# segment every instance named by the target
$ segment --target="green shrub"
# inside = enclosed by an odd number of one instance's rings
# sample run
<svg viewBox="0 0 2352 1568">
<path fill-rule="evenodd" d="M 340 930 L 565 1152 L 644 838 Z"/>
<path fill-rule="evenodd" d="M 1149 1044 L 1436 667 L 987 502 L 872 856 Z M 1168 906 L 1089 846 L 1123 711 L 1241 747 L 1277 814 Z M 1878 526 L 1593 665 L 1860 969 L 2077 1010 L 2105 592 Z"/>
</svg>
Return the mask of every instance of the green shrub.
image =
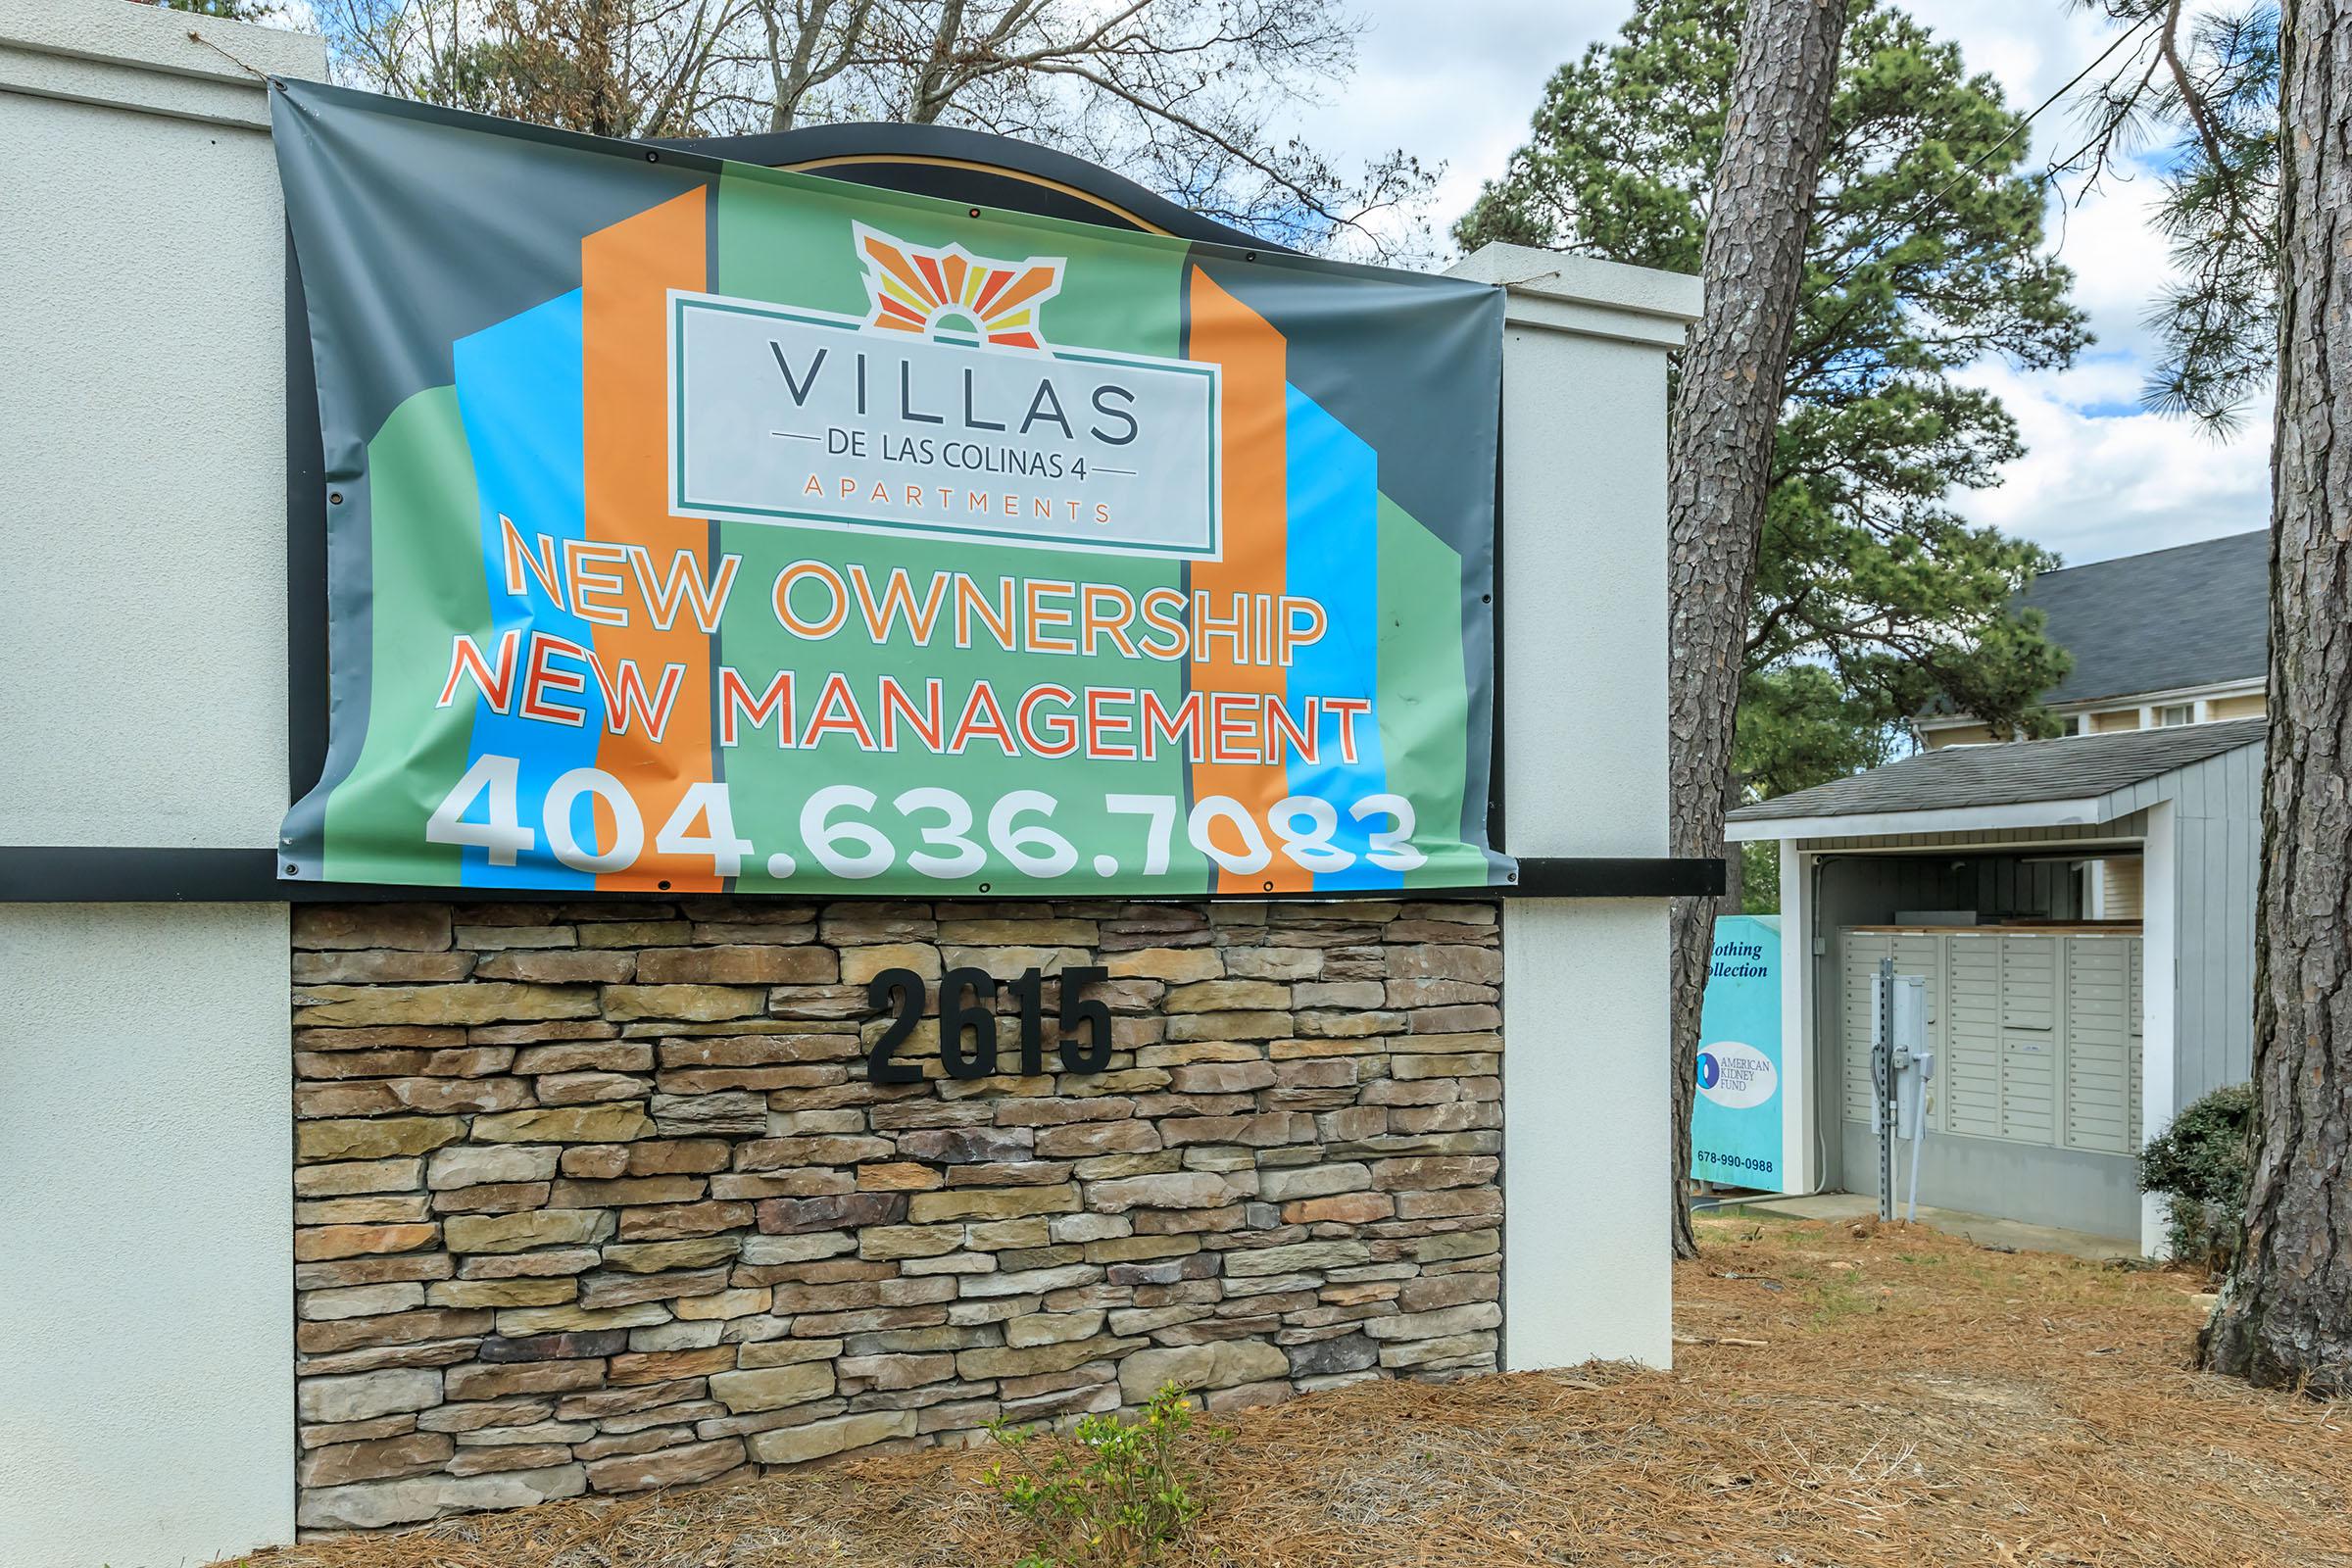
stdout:
<svg viewBox="0 0 2352 1568">
<path fill-rule="evenodd" d="M 1077 1455 L 1056 1448 L 1037 1457 L 1038 1429 L 1015 1429 L 1001 1419 L 988 1430 L 1014 1467 L 1009 1473 L 1004 1459 L 990 1466 L 985 1476 L 1012 1511 L 1034 1525 L 1041 1543 L 1016 1568 L 1122 1568 L 1158 1562 L 1165 1547 L 1179 1541 L 1207 1504 L 1202 1479 L 1185 1463 L 1179 1445 L 1196 1419 L 1185 1394 L 1172 1383 L 1160 1387 L 1135 1422 L 1125 1422 L 1115 1414 L 1082 1416 L 1074 1428 Z M 1222 1441 L 1231 1432 L 1211 1426 L 1204 1435 Z"/>
<path fill-rule="evenodd" d="M 2234 1262 L 2250 1180 L 2253 1092 L 2249 1084 L 2217 1089 L 2181 1109 L 2165 1132 L 2146 1144 L 2139 1158 L 2140 1190 L 2167 1197 L 2168 1236 L 2176 1258 L 2223 1273 Z"/>
</svg>

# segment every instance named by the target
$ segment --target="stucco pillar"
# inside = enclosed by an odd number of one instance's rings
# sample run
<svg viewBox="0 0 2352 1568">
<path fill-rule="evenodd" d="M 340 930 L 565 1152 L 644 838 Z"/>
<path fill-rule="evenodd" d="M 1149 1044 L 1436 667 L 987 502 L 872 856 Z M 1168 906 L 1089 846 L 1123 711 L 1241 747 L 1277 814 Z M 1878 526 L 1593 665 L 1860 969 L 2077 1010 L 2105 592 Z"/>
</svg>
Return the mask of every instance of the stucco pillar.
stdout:
<svg viewBox="0 0 2352 1568">
<path fill-rule="evenodd" d="M 262 73 L 324 74 L 318 38 L 109 0 L 10 0 L 0 7 L 0 134 L 12 152 L 1 236 L 0 486 L 10 514 L 0 537 L 0 836 L 15 877 L 37 880 L 45 849 L 271 847 L 286 789 L 282 220 Z M 172 1568 L 291 1538 L 295 1435 L 286 906 L 0 903 L 0 1563 L 16 1568 Z M 74 899 L 76 888 L 28 884 L 12 898 Z"/>
<path fill-rule="evenodd" d="M 1700 309 L 1697 279 L 1532 249 L 1495 244 L 1459 263 L 1454 274 L 1506 285 L 1499 609 L 1506 846 L 1520 858 L 1667 856 L 1666 361 Z M 1504 906 L 1505 1366 L 1519 1371 L 1612 1357 L 1664 1366 L 1672 1356 L 1669 1224 L 1669 943 L 1666 900 L 1514 900 Z"/>
</svg>

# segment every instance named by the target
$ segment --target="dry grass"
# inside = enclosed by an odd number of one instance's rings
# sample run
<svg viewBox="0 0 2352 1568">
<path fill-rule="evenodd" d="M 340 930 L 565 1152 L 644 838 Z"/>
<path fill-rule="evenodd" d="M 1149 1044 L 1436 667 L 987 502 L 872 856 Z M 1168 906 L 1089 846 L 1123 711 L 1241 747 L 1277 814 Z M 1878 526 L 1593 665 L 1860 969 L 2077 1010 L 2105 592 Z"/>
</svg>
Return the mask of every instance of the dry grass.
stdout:
<svg viewBox="0 0 2352 1568">
<path fill-rule="evenodd" d="M 1962 1564 L 2352 1564 L 2352 1411 L 2186 1371 L 2199 1311 L 2184 1276 L 1988 1250 L 1919 1229 L 1732 1220 L 1702 1221 L 1705 1256 L 1678 1274 L 1678 1367 L 1670 1375 L 1602 1367 L 1442 1385 L 1371 1383 L 1238 1416 L 1238 1435 L 1212 1457 L 1213 1509 L 1178 1562 L 1217 1568 L 1477 1568 L 1515 1564 L 1867 1565 Z M 929 1450 L 869 1457 L 735 1486 L 451 1522 L 419 1533 L 317 1544 L 259 1555 L 253 1568 L 982 1568 L 1017 1560 L 1021 1542 L 976 1480 L 985 1454 Z"/>
</svg>

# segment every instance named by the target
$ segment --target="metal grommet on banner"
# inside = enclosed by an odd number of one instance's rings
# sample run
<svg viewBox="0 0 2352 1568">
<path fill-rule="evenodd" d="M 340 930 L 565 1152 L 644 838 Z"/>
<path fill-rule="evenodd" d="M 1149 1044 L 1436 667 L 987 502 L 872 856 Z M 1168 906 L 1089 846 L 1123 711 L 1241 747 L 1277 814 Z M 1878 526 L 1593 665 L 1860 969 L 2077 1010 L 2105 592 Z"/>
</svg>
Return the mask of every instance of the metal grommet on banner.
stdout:
<svg viewBox="0 0 2352 1568">
<path fill-rule="evenodd" d="M 658 163 L 659 159 L 659 152 L 649 150 L 645 156 L 648 163 Z"/>
<path fill-rule="evenodd" d="M 978 207 L 972 207 L 967 210 L 967 214 L 970 218 L 977 219 L 982 216 L 982 210 Z"/>
<path fill-rule="evenodd" d="M 977 891 L 984 894 L 991 890 L 991 884 L 983 882 L 978 885 Z"/>
<path fill-rule="evenodd" d="M 334 491 L 329 493 L 328 498 L 329 503 L 335 505 L 340 505 L 343 501 L 343 494 L 339 491 Z"/>
<path fill-rule="evenodd" d="M 669 891 L 671 888 L 671 883 L 667 880 L 662 880 L 658 882 L 658 891 Z"/>
</svg>

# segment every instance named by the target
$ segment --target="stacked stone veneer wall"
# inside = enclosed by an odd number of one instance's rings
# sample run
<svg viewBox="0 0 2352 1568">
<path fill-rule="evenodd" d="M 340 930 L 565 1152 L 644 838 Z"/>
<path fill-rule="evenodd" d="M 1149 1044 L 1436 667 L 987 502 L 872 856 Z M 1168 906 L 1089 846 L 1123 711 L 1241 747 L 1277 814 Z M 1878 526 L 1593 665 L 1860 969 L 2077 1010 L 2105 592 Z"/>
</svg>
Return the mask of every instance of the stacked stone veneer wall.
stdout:
<svg viewBox="0 0 2352 1568">
<path fill-rule="evenodd" d="M 1499 940 L 1492 904 L 793 906 L 710 899 L 673 904 L 316 906 L 295 911 L 294 980 L 300 1522 L 308 1529 L 368 1528 L 585 1493 L 629 1493 L 879 1445 L 954 1441 L 1001 1415 L 1041 1420 L 1133 1404 L 1171 1378 L 1226 1409 L 1376 1375 L 1449 1376 L 1495 1366 L 1499 1314 Z M 901 1056 L 923 1063 L 920 1085 L 869 1084 L 867 980 L 884 968 L 983 967 L 1002 977 L 1092 962 L 1107 967 L 1117 1054 L 1102 1074 L 949 1080 L 928 1022 Z"/>
</svg>

